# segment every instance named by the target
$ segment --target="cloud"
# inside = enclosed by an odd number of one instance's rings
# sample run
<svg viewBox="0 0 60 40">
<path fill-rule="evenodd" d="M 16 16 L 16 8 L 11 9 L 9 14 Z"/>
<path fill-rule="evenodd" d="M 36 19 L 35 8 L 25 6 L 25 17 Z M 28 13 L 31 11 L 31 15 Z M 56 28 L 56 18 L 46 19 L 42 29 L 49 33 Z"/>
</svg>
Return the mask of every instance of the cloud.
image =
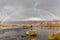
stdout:
<svg viewBox="0 0 60 40">
<path fill-rule="evenodd" d="M 42 19 L 41 18 L 31 17 L 32 18 L 28 18 L 22 19 L 25 21 L 41 21 Z"/>
<path fill-rule="evenodd" d="M 41 20 L 55 20 L 60 20 L 60 18 L 52 13 L 46 10 L 33 8 L 24 8 L 26 9 L 21 9 L 22 11 L 20 13 L 20 10 L 17 10 L 13 12 L 11 16 L 7 17 L 8 18 L 4 20 L 3 23 L 7 21 L 19 21 L 30 20 L 34 20 L 32 19 L 36 20 L 40 20 L 40 19 L 37 18 L 41 18 Z M 26 18 L 27 18 L 27 19 L 26 20 Z"/>
<path fill-rule="evenodd" d="M 6 17 L 7 19 L 5 19 L 7 21 L 7 20 L 13 20 L 13 19 L 16 20 L 16 19 L 19 20 L 23 18 L 30 18 L 30 17 L 39 17 L 43 19 L 49 19 L 50 20 L 50 19 L 54 19 L 55 20 L 55 19 L 59 19 L 60 18 L 59 13 L 60 13 L 60 11 L 59 11 L 60 9 L 59 8 L 60 8 L 60 3 L 59 0 L 3 0 L 1 5 L 3 4 L 2 8 L 0 9 L 0 16 L 1 16 L 1 19 L 4 19 Z M 33 7 L 36 6 L 36 8 Z M 47 12 L 48 10 L 49 12 Z M 57 14 L 57 16 L 55 14 Z M 11 16 L 9 16 L 10 14 Z M 57 17 L 58 15 L 59 17 Z M 42 10 L 43 9 L 43 10 Z M 23 12 L 22 11 L 23 11 Z M 58 13 L 58 14 L 57 13 Z M 52 14 L 52 15 L 51 15 Z M 54 15 L 55 15 L 55 16 Z M 9 17 L 8 17 L 9 16 Z"/>
</svg>

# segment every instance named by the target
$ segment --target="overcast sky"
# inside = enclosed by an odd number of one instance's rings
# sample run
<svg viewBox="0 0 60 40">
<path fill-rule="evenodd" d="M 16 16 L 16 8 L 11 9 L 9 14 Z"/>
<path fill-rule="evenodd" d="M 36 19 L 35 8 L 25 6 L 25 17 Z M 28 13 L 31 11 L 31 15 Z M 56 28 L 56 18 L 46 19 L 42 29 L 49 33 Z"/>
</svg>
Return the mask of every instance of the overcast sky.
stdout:
<svg viewBox="0 0 60 40">
<path fill-rule="evenodd" d="M 54 19 L 55 20 L 55 19 L 60 19 L 60 0 L 0 0 L 0 19 L 4 21 L 8 21 L 8 20 L 16 20 L 17 19 L 19 20 L 23 18 L 37 17 L 37 18 L 39 17 L 39 18 L 41 18 L 41 19 L 49 19 L 50 20 L 50 19 Z M 3 20 L 4 19 L 4 20 Z"/>
</svg>

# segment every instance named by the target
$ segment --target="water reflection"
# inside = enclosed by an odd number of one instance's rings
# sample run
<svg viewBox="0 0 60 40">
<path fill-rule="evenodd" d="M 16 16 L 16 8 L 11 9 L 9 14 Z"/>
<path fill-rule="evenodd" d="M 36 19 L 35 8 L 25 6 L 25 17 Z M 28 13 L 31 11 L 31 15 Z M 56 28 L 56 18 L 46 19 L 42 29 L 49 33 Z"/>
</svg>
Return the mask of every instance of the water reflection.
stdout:
<svg viewBox="0 0 60 40">
<path fill-rule="evenodd" d="M 16 29 L 12 28 L 14 29 L 6 29 L 0 30 L 0 40 L 13 40 L 11 39 L 17 40 L 30 40 L 30 37 L 29 36 L 22 38 L 21 35 L 24 34 L 24 31 L 27 31 L 31 29 L 31 28 L 26 29 L 20 28 L 14 28 Z M 48 40 L 48 35 L 54 32 L 54 33 L 58 32 L 58 30 L 45 30 L 44 28 L 38 27 L 33 27 L 32 29 L 36 30 L 38 32 L 37 37 L 37 39 L 46 40 Z M 55 28 L 57 29 L 57 27 Z M 29 39 L 27 39 L 27 38 L 28 38 Z"/>
</svg>

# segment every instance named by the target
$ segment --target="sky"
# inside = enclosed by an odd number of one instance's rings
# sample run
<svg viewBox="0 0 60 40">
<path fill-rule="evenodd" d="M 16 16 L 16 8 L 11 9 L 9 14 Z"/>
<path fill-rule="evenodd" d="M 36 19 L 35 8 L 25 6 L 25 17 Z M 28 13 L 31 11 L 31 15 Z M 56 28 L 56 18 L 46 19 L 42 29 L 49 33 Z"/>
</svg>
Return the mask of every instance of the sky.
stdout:
<svg viewBox="0 0 60 40">
<path fill-rule="evenodd" d="M 29 18 L 33 18 L 31 17 L 35 18 L 36 17 L 37 18 L 49 20 L 60 20 L 60 0 L 0 0 L 0 20 L 3 20 L 3 23 L 5 21 L 9 21 L 16 20 L 14 21 L 18 20 L 18 21 L 22 19 L 27 18 L 28 19 Z"/>
</svg>

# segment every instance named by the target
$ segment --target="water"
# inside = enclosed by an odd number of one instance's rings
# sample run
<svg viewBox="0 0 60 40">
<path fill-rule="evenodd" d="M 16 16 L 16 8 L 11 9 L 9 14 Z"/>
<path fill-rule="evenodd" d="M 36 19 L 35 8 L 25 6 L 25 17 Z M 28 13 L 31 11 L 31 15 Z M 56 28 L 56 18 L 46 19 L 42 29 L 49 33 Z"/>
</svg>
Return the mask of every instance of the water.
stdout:
<svg viewBox="0 0 60 40">
<path fill-rule="evenodd" d="M 16 29 L 13 28 L 11 29 L 6 29 L 0 30 L 0 40 L 11 40 L 12 38 L 16 38 L 18 40 L 30 40 L 30 37 L 28 36 L 23 38 L 20 36 L 24 34 L 24 31 L 26 31 L 30 30 L 30 28 L 26 29 L 20 28 L 14 28 Z M 48 37 L 50 33 L 54 33 L 53 32 L 52 30 L 45 30 L 40 28 L 42 27 L 33 27 L 32 29 L 36 30 L 38 34 L 37 35 L 37 39 L 42 40 L 48 40 Z M 54 32 L 55 32 L 55 31 L 54 30 Z"/>
</svg>

